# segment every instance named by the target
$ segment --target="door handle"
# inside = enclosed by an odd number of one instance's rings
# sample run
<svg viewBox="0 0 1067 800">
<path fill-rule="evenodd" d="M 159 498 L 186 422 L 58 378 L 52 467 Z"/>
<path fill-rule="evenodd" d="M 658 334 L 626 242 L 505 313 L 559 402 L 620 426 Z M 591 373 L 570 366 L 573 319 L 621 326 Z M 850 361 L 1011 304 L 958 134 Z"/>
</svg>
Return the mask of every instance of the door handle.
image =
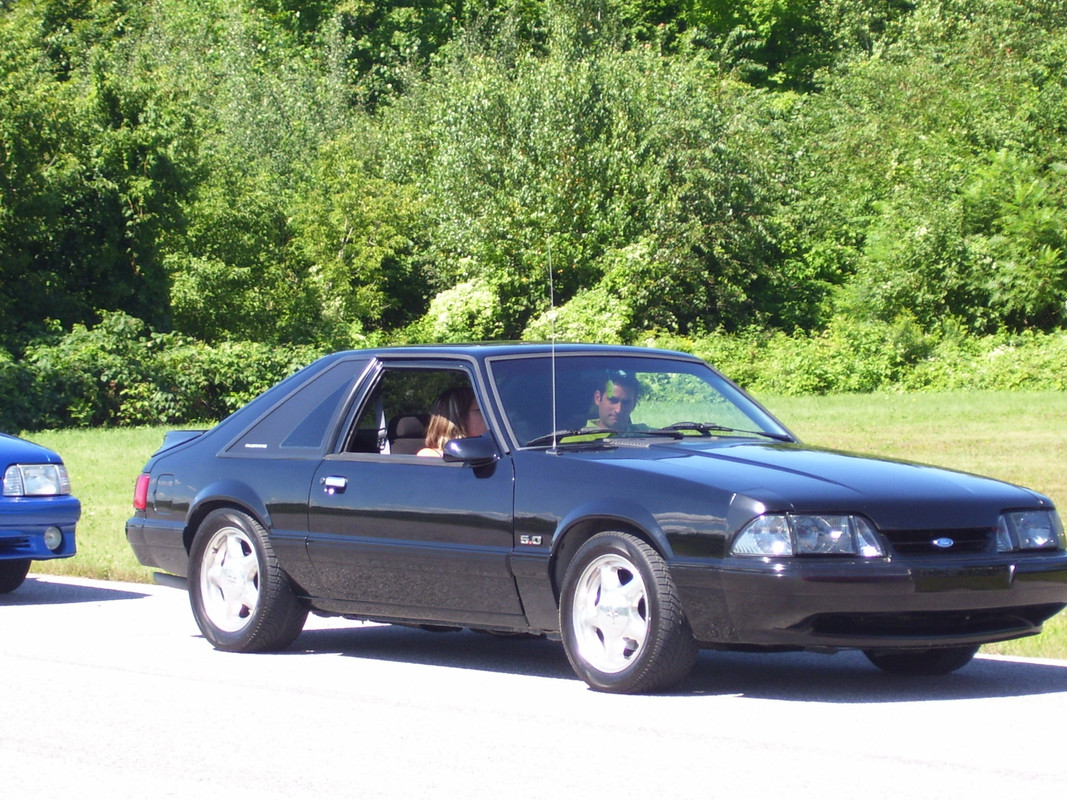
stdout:
<svg viewBox="0 0 1067 800">
<path fill-rule="evenodd" d="M 347 478 L 340 476 L 327 476 L 320 479 L 326 494 L 331 495 L 344 492 L 347 488 L 348 482 Z"/>
</svg>

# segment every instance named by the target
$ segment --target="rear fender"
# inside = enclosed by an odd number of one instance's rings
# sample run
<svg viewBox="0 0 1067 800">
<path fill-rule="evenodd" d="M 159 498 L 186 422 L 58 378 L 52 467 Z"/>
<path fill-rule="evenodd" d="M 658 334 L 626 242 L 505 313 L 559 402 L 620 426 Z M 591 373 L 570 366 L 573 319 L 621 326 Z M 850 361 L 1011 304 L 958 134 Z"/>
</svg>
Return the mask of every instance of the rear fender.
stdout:
<svg viewBox="0 0 1067 800">
<path fill-rule="evenodd" d="M 270 515 L 265 503 L 251 487 L 241 481 L 223 480 L 205 486 L 195 497 L 186 516 L 184 539 L 185 548 L 188 553 L 191 548 L 192 540 L 204 518 L 213 510 L 224 507 L 237 509 L 251 516 L 267 529 L 271 528 Z"/>
</svg>

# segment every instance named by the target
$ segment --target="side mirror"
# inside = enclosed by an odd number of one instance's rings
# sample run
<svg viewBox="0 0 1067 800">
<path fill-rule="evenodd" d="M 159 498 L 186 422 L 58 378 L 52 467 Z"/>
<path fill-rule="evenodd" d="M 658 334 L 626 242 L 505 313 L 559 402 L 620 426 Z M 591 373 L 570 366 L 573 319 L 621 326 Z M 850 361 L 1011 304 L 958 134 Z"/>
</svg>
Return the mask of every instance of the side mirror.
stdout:
<svg viewBox="0 0 1067 800">
<path fill-rule="evenodd" d="M 500 456 L 494 441 L 488 436 L 473 437 L 449 440 L 443 448 L 443 461 L 454 463 L 459 462 L 475 467 L 483 467 L 498 461 Z"/>
</svg>

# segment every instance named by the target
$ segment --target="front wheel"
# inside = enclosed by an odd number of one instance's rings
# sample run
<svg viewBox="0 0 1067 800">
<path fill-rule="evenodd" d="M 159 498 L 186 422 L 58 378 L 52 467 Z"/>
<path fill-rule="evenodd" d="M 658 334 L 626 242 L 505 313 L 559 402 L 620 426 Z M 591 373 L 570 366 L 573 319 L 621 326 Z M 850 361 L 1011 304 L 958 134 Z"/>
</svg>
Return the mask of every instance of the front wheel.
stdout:
<svg viewBox="0 0 1067 800">
<path fill-rule="evenodd" d="M 679 683 L 690 673 L 699 652 L 665 561 L 651 546 L 634 536 L 618 532 L 605 532 L 592 537 L 579 548 L 563 579 L 560 607 L 560 628 L 566 653 L 575 672 L 592 688 L 605 692 L 632 693 L 662 691 Z"/>
<path fill-rule="evenodd" d="M 28 574 L 32 562 L 28 559 L 18 559 L 14 560 L 0 561 L 0 593 L 9 593 L 20 587 Z"/>
<path fill-rule="evenodd" d="M 189 589 L 191 607 L 198 626 L 203 634 L 217 649 L 240 652 L 260 652 L 285 649 L 301 633 L 308 612 L 295 595 L 288 578 L 278 563 L 265 529 L 251 517 L 232 509 L 219 509 L 209 514 L 198 529 L 190 552 Z"/>
<path fill-rule="evenodd" d="M 883 671 L 893 674 L 905 676 L 931 676 L 948 674 L 969 664 L 979 649 L 977 645 L 913 650 L 868 650 L 863 652 L 871 663 Z"/>
</svg>

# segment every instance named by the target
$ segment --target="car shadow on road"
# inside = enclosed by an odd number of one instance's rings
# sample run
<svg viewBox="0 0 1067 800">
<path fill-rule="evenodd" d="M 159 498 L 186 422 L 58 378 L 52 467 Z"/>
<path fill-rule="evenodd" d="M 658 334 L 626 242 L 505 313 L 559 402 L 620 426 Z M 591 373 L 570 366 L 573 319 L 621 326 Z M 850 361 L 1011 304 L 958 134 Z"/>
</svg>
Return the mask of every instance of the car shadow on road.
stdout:
<svg viewBox="0 0 1067 800">
<path fill-rule="evenodd" d="M 575 679 L 561 644 L 539 637 L 497 635 L 466 630 L 438 632 L 396 625 L 360 625 L 354 627 L 319 630 L 305 630 L 293 645 L 293 649 L 309 652 L 333 652 L 350 657 L 543 677 Z"/>
<path fill-rule="evenodd" d="M 732 696 L 820 703 L 895 703 L 928 700 L 955 700 L 1067 693 L 1067 664 L 979 657 L 962 670 L 946 676 L 910 678 L 890 675 L 872 666 L 861 653 L 843 652 L 832 656 L 809 653 L 747 653 L 703 651 L 687 681 L 668 694 L 683 697 L 711 697 Z M 361 625 L 320 630 L 305 630 L 289 652 L 337 653 L 343 656 L 578 681 L 560 643 L 534 637 L 509 637 L 463 631 L 438 633 L 400 626 L 380 625 Z"/>
<path fill-rule="evenodd" d="M 751 698 L 826 703 L 894 703 L 927 700 L 954 700 L 1027 696 L 1067 692 L 1067 664 L 979 657 L 957 672 L 941 676 L 907 677 L 888 674 L 874 667 L 860 652 L 843 652 L 832 655 L 809 653 L 761 653 L 702 652 L 694 671 L 678 693 L 689 695 L 739 695 Z"/>
<path fill-rule="evenodd" d="M 51 579 L 45 576 L 37 576 L 30 574 L 18 589 L 12 592 L 0 595 L 0 606 L 25 606 L 96 602 L 122 600 L 140 599 L 148 596 L 148 594 L 110 586 L 103 582 L 88 585 L 68 583 L 61 578 Z"/>
</svg>

